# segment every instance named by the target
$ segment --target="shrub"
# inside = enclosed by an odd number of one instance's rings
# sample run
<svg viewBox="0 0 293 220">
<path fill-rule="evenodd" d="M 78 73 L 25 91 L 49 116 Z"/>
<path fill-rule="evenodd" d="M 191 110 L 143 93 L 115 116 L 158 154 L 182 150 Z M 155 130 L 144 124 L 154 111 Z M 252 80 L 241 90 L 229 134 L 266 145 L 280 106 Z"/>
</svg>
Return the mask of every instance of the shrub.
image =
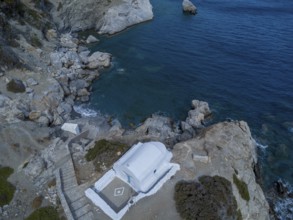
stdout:
<svg viewBox="0 0 293 220">
<path fill-rule="evenodd" d="M 233 181 L 237 188 L 239 193 L 244 200 L 249 201 L 250 199 L 250 197 L 247 185 L 244 181 L 239 180 L 236 174 L 233 174 Z"/>
<path fill-rule="evenodd" d="M 59 215 L 56 209 L 56 208 L 49 206 L 47 207 L 43 207 L 36 210 L 29 216 L 24 220 L 60 220 Z"/>
<path fill-rule="evenodd" d="M 40 48 L 41 46 L 42 48 L 42 44 L 37 35 L 33 34 L 30 39 L 31 43 L 32 46 Z"/>
<path fill-rule="evenodd" d="M 14 171 L 12 168 L 8 167 L 1 167 L 0 170 L 0 206 L 3 206 L 10 203 L 10 202 L 13 198 L 14 192 L 15 192 L 15 188 L 14 185 L 13 185 L 7 181 L 7 179 Z"/>
<path fill-rule="evenodd" d="M 192 219 L 203 220 L 234 219 L 241 220 L 242 218 L 241 213 L 237 209 L 237 203 L 235 197 L 233 196 L 231 183 L 226 179 L 222 177 L 218 176 L 211 177 L 209 176 L 203 176 L 199 178 L 199 182 L 194 182 L 181 181 L 176 184 L 175 189 L 174 197 L 176 204 L 176 208 L 179 213 L 183 219 L 192 220 Z"/>
<path fill-rule="evenodd" d="M 93 161 L 97 168 L 97 170 L 99 170 L 99 166 L 103 164 L 108 167 L 112 165 L 120 156 L 128 150 L 128 146 L 124 144 L 117 142 L 113 142 L 103 139 L 96 142 L 94 147 L 90 149 L 89 150 L 85 156 L 85 157 L 87 161 Z M 117 153 L 120 152 L 120 154 Z"/>
</svg>

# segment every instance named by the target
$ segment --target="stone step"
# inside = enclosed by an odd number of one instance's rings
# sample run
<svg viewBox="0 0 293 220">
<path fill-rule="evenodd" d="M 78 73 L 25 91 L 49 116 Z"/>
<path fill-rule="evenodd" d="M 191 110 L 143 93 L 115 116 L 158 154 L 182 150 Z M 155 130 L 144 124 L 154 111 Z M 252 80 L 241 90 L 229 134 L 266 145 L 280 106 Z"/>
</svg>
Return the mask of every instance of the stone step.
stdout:
<svg viewBox="0 0 293 220">
<path fill-rule="evenodd" d="M 68 182 L 68 183 L 63 185 L 63 188 L 65 192 L 68 191 L 72 190 L 72 189 L 77 187 L 77 184 L 72 183 Z"/>
<path fill-rule="evenodd" d="M 71 202 L 70 207 L 72 207 L 73 210 L 75 210 L 79 209 L 84 206 L 88 204 L 86 200 L 83 198 L 80 199 L 73 202 Z"/>
<path fill-rule="evenodd" d="M 73 177 L 75 177 L 74 172 L 70 171 L 72 172 L 68 172 L 66 173 L 62 172 L 62 178 Z"/>
<path fill-rule="evenodd" d="M 77 220 L 93 220 L 94 218 L 94 216 L 92 212 L 89 212 L 77 218 Z"/>
<path fill-rule="evenodd" d="M 73 184 L 77 185 L 76 179 L 71 177 L 67 177 L 69 178 L 62 178 L 63 185 L 66 186 L 68 184 Z"/>
<path fill-rule="evenodd" d="M 67 167 L 69 168 L 65 167 L 62 167 L 61 170 L 63 173 L 74 172 L 75 172 L 73 167 Z"/>
<path fill-rule="evenodd" d="M 68 189 L 67 194 L 70 198 L 72 203 L 79 200 L 83 197 L 84 197 L 84 193 L 79 191 L 75 188 L 76 189 L 69 190 Z"/>
<path fill-rule="evenodd" d="M 83 207 L 75 211 L 74 210 L 74 215 L 78 218 L 88 213 L 89 211 L 90 213 L 90 207 L 91 206 L 87 205 Z"/>
</svg>

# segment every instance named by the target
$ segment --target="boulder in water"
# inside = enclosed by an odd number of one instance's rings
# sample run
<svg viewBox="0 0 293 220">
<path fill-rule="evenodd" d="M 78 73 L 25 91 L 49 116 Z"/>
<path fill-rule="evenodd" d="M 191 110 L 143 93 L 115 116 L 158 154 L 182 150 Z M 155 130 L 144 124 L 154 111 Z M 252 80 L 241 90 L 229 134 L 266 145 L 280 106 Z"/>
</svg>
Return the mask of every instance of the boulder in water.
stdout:
<svg viewBox="0 0 293 220">
<path fill-rule="evenodd" d="M 197 13 L 197 9 L 196 7 L 191 1 L 187 0 L 183 0 L 182 5 L 184 14 L 185 13 L 195 15 Z"/>
</svg>

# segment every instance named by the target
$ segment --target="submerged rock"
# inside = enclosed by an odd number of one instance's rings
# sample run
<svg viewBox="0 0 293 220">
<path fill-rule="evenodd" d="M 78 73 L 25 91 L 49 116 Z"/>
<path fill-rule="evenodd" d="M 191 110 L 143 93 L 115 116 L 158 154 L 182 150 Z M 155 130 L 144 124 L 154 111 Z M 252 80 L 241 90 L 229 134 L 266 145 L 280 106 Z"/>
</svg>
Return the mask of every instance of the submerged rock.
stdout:
<svg viewBox="0 0 293 220">
<path fill-rule="evenodd" d="M 194 15 L 197 13 L 197 9 L 196 7 L 191 1 L 187 0 L 183 0 L 182 5 L 184 14 L 185 13 L 186 13 Z"/>
</svg>

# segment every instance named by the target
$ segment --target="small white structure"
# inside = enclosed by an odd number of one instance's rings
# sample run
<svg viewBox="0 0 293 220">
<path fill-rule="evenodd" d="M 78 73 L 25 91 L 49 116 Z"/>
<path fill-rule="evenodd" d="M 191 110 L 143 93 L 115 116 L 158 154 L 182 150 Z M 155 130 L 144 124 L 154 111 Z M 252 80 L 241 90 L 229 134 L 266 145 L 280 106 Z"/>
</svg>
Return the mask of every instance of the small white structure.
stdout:
<svg viewBox="0 0 293 220">
<path fill-rule="evenodd" d="M 178 164 L 170 163 L 173 154 L 167 150 L 164 144 L 157 142 L 149 142 L 147 143 L 139 143 L 135 145 L 113 165 L 113 169 L 109 171 L 90 188 L 85 191 L 86 196 L 96 205 L 100 207 L 105 213 L 113 219 L 121 219 L 131 206 L 142 198 L 148 196 L 155 194 L 163 185 L 167 181 L 181 168 Z"/>
<path fill-rule="evenodd" d="M 61 128 L 62 130 L 70 132 L 77 135 L 77 134 L 81 133 L 80 132 L 78 124 L 70 123 L 64 123 Z"/>
</svg>

